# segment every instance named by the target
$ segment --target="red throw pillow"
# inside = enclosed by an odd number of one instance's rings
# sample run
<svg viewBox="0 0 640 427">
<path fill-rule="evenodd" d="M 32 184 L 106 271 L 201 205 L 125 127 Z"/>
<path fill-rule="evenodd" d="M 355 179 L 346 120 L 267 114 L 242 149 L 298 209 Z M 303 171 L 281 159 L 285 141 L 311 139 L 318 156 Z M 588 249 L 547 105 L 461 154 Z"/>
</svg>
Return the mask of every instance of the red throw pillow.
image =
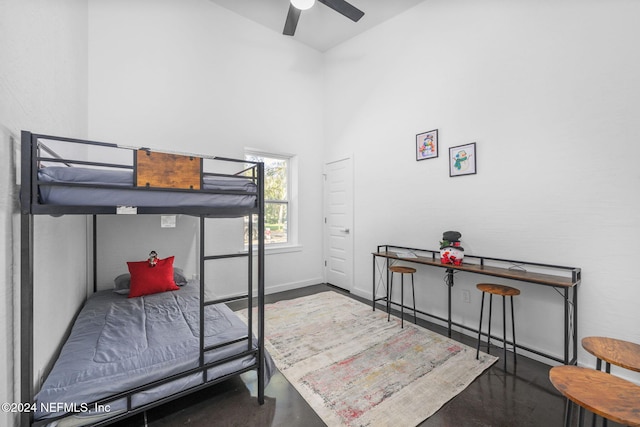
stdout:
<svg viewBox="0 0 640 427">
<path fill-rule="evenodd" d="M 174 271 L 173 266 L 174 256 L 163 259 L 158 259 L 156 266 L 151 266 L 148 261 L 127 262 L 128 268 L 131 275 L 130 289 L 128 297 L 131 298 L 168 291 L 177 290 L 179 289 L 174 280 Z"/>
</svg>

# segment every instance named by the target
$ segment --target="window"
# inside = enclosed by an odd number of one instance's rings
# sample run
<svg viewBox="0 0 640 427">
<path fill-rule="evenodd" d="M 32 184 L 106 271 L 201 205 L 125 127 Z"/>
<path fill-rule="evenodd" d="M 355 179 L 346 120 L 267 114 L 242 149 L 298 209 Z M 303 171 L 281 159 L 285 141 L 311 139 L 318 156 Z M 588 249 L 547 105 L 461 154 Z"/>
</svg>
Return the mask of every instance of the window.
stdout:
<svg viewBox="0 0 640 427">
<path fill-rule="evenodd" d="M 248 151 L 245 155 L 245 160 L 263 162 L 265 166 L 265 189 L 265 245 L 282 245 L 292 243 L 289 224 L 291 211 L 290 201 L 291 193 L 291 156 L 278 155 Z M 245 245 L 248 244 L 248 227 L 245 227 Z M 252 244 L 257 244 L 257 234 L 254 233 Z M 257 231 L 257 223 L 254 222 L 254 230 Z"/>
</svg>

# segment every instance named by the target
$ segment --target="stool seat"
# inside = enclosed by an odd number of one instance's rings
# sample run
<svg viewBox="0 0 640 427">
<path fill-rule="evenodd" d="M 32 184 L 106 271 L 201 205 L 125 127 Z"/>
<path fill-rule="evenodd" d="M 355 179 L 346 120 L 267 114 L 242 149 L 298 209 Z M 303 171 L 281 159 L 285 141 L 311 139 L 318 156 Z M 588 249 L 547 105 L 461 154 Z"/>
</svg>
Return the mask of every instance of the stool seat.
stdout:
<svg viewBox="0 0 640 427">
<path fill-rule="evenodd" d="M 390 265 L 389 270 L 396 273 L 409 274 L 411 274 L 416 273 L 416 269 L 411 267 L 403 266 L 391 266 Z"/>
<path fill-rule="evenodd" d="M 503 296 L 516 296 L 520 294 L 520 290 L 519 289 L 504 285 L 484 283 L 475 285 L 481 291 L 496 295 Z"/>
<path fill-rule="evenodd" d="M 582 347 L 597 358 L 611 364 L 640 373 L 640 345 L 630 342 L 612 338 L 602 337 L 586 337 L 582 339 Z"/>
<path fill-rule="evenodd" d="M 634 426 L 640 425 L 640 413 L 638 409 L 638 401 L 640 401 L 640 386 L 616 376 L 592 369 L 574 366 L 557 366 L 550 369 L 549 375 L 550 381 L 559 392 L 571 401 L 596 414 L 620 424 Z M 571 419 L 570 411 L 566 411 L 565 425 L 569 427 Z"/>
</svg>

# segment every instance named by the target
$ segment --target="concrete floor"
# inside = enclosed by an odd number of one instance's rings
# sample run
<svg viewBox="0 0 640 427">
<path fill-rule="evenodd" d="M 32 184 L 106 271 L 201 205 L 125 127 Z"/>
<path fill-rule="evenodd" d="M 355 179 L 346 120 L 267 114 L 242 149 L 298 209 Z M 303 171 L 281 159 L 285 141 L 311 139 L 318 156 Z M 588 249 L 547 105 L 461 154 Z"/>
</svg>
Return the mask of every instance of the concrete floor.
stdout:
<svg viewBox="0 0 640 427">
<path fill-rule="evenodd" d="M 548 376 L 550 366 L 519 355 L 514 369 L 512 353 L 508 352 L 508 371 L 504 371 L 502 358 L 468 387 L 420 425 L 429 427 L 490 426 L 494 427 L 563 426 L 565 401 L 550 383 Z M 265 405 L 258 405 L 256 397 L 256 376 L 253 371 L 243 375 L 112 425 L 121 427 L 234 426 L 300 426 L 309 427 L 325 425 L 289 382 L 278 371 L 265 390 Z M 266 296 L 267 303 L 335 289 L 325 284 Z M 474 347 L 477 343 L 474 339 L 462 334 L 454 333 L 452 338 Z M 419 319 L 418 323 L 427 328 L 446 335 L 446 329 Z M 502 357 L 502 350 L 494 348 L 492 354 Z M 587 424 L 591 425 L 591 414 L 586 417 Z M 609 427 L 618 425 L 609 421 Z M 576 419 L 572 424 L 577 425 Z"/>
</svg>

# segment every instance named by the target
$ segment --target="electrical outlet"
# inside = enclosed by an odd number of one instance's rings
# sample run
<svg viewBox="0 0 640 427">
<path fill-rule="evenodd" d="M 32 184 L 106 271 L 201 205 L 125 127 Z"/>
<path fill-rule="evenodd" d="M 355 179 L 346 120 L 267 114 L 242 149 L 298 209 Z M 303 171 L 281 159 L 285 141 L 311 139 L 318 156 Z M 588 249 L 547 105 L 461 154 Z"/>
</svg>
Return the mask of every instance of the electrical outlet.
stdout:
<svg viewBox="0 0 640 427">
<path fill-rule="evenodd" d="M 464 303 L 470 303 L 470 291 L 468 290 L 462 290 L 462 298 Z"/>
</svg>

